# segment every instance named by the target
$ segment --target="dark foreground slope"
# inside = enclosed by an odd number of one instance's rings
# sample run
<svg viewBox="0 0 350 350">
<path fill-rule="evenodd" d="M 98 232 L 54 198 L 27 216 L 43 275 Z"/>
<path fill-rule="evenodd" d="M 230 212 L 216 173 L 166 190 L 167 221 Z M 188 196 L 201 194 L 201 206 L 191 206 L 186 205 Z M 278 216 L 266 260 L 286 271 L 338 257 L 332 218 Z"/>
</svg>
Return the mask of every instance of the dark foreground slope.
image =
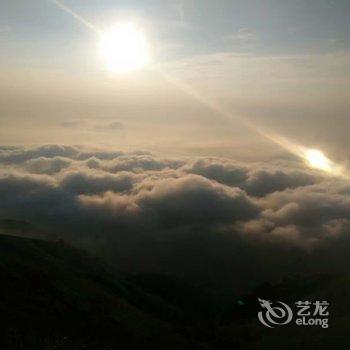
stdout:
<svg viewBox="0 0 350 350">
<path fill-rule="evenodd" d="M 347 349 L 350 345 L 350 338 L 347 334 L 350 323 L 350 278 L 346 276 L 317 276 L 288 279 L 276 285 L 264 284 L 239 300 L 232 300 L 228 303 L 222 299 L 172 277 L 153 274 L 131 275 L 118 272 L 85 253 L 64 244 L 10 236 L 0 235 L 0 349 L 46 350 L 51 349 L 71 350 L 84 349 L 269 349 Z M 291 304 L 298 300 L 327 300 L 331 303 L 329 328 L 301 327 L 291 325 L 268 329 L 259 323 L 256 316 L 259 309 L 257 298 L 286 301 Z"/>
<path fill-rule="evenodd" d="M 37 240 L 0 235 L 0 349 L 105 349 L 148 348 L 159 349 L 170 348 L 182 349 L 190 348 L 188 341 L 167 322 L 157 315 L 176 313 L 176 308 L 156 296 L 149 295 L 128 282 L 126 277 L 114 271 L 109 271 L 98 261 L 77 250 L 60 243 L 54 243 Z"/>
</svg>

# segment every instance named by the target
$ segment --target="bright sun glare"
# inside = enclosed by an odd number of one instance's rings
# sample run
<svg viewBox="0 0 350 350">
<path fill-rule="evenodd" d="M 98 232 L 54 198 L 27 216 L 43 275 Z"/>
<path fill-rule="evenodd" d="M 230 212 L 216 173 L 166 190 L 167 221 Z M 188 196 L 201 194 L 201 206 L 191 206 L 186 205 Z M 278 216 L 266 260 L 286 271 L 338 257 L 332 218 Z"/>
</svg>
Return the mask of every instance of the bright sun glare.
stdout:
<svg viewBox="0 0 350 350">
<path fill-rule="evenodd" d="M 311 149 L 307 151 L 306 152 L 306 159 L 309 165 L 314 168 L 326 171 L 331 171 L 331 161 L 320 151 L 315 149 Z"/>
<path fill-rule="evenodd" d="M 120 72 L 120 73 L 133 71 L 145 67 L 150 61 L 150 49 L 149 44 L 145 35 L 137 26 L 132 23 L 125 23 L 113 27 L 106 31 L 101 35 L 100 46 L 100 53 L 106 64 L 108 69 L 115 72 Z"/>
</svg>

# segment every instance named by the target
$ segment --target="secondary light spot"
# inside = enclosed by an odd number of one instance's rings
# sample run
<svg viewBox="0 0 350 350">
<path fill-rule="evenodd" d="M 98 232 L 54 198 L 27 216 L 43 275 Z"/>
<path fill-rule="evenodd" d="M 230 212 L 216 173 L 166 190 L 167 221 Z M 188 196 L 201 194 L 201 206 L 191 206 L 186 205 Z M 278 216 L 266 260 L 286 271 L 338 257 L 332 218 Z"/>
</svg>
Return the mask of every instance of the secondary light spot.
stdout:
<svg viewBox="0 0 350 350">
<path fill-rule="evenodd" d="M 332 162 L 319 150 L 313 149 L 311 149 L 306 151 L 306 159 L 309 165 L 314 168 L 326 171 L 331 171 L 332 169 Z"/>
</svg>

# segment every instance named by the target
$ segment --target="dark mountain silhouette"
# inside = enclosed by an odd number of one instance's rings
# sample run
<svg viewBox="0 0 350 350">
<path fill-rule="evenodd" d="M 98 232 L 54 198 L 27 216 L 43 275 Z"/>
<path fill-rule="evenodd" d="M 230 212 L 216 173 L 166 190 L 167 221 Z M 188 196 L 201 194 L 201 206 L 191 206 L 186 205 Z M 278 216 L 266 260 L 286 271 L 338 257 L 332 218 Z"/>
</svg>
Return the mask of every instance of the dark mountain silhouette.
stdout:
<svg viewBox="0 0 350 350">
<path fill-rule="evenodd" d="M 84 252 L 60 242 L 50 242 L 36 239 L 5 235 L 0 236 L 0 349 L 65 349 L 192 349 L 295 349 L 301 347 L 307 349 L 346 349 L 350 341 L 346 331 L 349 320 L 350 294 L 350 276 L 304 276 L 285 279 L 278 284 L 273 285 L 266 283 L 237 300 L 227 300 L 228 290 L 225 296 L 216 295 L 172 276 L 148 273 L 134 275 L 123 273 Z M 257 313 L 260 309 L 257 298 L 281 300 L 291 304 L 298 300 L 328 300 L 330 304 L 330 327 L 326 329 L 314 327 L 282 326 L 277 329 L 267 329 L 258 322 Z"/>
<path fill-rule="evenodd" d="M 69 247 L 62 243 L 57 243 L 0 235 L 0 317 L 1 321 L 0 334 L 0 349 L 78 349 L 82 348 L 100 349 L 136 347 L 147 348 L 190 348 L 171 325 L 149 313 L 148 310 L 152 310 L 154 314 L 170 313 L 174 309 L 155 296 L 149 295 L 126 281 L 122 274 L 112 270 L 107 271 L 103 264 L 80 251 Z M 142 308 L 136 306 L 142 304 Z"/>
</svg>

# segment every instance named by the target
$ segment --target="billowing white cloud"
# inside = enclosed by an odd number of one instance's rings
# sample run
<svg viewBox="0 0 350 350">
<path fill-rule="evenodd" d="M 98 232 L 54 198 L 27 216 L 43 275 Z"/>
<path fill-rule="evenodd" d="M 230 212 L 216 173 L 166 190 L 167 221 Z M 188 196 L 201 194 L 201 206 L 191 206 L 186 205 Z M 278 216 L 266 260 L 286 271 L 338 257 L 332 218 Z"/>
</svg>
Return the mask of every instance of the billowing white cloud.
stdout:
<svg viewBox="0 0 350 350">
<path fill-rule="evenodd" d="M 111 151 L 100 151 L 54 145 L 34 148 L 4 147 L 0 148 L 0 160 L 2 167 L 0 173 L 0 219 L 22 220 L 36 225 L 55 237 L 60 234 L 66 239 L 104 254 L 124 268 L 148 269 L 156 267 L 161 271 L 179 273 L 185 269 L 189 275 L 199 277 L 204 270 L 213 268 L 211 262 L 216 261 L 213 276 L 220 276 L 227 281 L 229 273 L 228 265 L 242 280 L 246 279 L 248 270 L 255 282 L 271 274 L 278 274 L 279 258 L 284 260 L 280 273 L 302 269 L 294 258 L 305 259 L 305 269 L 312 271 L 317 264 L 323 271 L 330 268 L 323 262 L 327 257 L 347 245 L 350 226 L 350 202 L 348 186 L 345 181 L 327 178 L 293 162 L 267 165 L 238 163 L 231 160 L 215 158 L 197 158 L 166 159 L 142 152 L 126 153 Z"/>
</svg>

